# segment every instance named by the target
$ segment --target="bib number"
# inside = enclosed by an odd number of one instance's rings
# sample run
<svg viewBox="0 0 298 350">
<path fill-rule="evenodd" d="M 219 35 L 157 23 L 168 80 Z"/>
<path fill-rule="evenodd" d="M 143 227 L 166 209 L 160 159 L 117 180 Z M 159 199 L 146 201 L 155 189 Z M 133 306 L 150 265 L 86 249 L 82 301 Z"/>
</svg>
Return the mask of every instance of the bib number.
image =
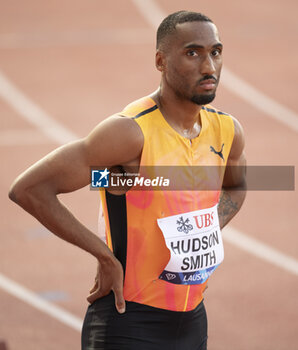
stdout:
<svg viewBox="0 0 298 350">
<path fill-rule="evenodd" d="M 167 247 L 171 254 L 169 262 L 159 277 L 161 279 L 174 284 L 200 284 L 204 283 L 224 259 L 224 252 L 221 231 L 220 231 L 217 207 L 217 203 L 214 207 L 195 211 L 158 219 L 157 220 L 158 225 L 164 236 Z"/>
</svg>

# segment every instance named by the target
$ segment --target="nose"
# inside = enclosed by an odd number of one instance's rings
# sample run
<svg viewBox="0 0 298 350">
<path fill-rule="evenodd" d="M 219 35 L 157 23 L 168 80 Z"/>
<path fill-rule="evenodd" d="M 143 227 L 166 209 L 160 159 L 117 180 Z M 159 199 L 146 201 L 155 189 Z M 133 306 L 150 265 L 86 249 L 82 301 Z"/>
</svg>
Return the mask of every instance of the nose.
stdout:
<svg viewBox="0 0 298 350">
<path fill-rule="evenodd" d="M 201 74 L 204 75 L 213 75 L 216 71 L 215 63 L 213 59 L 213 57 L 208 54 L 208 56 L 207 54 L 201 64 Z"/>
</svg>

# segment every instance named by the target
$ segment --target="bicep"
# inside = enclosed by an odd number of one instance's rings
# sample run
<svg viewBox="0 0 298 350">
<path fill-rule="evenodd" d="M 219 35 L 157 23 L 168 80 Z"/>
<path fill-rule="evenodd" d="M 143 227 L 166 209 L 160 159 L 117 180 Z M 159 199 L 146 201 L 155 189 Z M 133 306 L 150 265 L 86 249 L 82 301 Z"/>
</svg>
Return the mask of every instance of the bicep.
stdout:
<svg viewBox="0 0 298 350">
<path fill-rule="evenodd" d="M 55 194 L 60 193 L 73 191 L 87 185 L 89 181 L 89 168 L 86 159 L 86 154 L 84 140 L 79 140 L 60 147 L 49 154 L 33 165 L 17 178 L 14 185 L 14 190 L 28 191 L 42 194 L 48 191 Z"/>
<path fill-rule="evenodd" d="M 134 121 L 119 117 L 113 117 L 99 124 L 86 138 L 70 143 L 58 148 L 36 163 L 27 170 L 15 181 L 14 188 L 24 191 L 30 190 L 37 194 L 45 192 L 54 194 L 63 193 L 74 191 L 87 185 L 90 181 L 90 172 L 92 166 L 101 167 L 106 167 L 114 165 L 122 165 L 129 161 L 136 159 L 142 150 L 142 133 L 137 125 Z"/>
</svg>

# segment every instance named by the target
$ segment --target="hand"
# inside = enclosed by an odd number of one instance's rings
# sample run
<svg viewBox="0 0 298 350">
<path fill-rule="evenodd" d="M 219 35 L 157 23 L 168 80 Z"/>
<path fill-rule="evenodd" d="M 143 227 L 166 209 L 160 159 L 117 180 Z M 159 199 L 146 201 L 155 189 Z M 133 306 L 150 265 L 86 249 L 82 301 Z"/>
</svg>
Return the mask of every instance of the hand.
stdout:
<svg viewBox="0 0 298 350">
<path fill-rule="evenodd" d="M 87 299 L 89 303 L 93 302 L 97 299 L 109 294 L 111 290 L 114 292 L 115 300 L 115 304 L 116 308 L 119 313 L 125 313 L 125 301 L 123 295 L 123 269 L 121 264 L 115 257 L 111 257 L 110 261 L 103 263 L 99 262 L 98 264 L 97 273 L 94 284 Z"/>
</svg>

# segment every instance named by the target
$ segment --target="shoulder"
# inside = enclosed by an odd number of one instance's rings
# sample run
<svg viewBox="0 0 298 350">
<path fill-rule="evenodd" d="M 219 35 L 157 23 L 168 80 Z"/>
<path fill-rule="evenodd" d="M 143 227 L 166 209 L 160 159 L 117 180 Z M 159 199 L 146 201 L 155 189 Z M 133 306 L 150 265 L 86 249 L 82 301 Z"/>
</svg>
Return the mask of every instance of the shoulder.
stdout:
<svg viewBox="0 0 298 350">
<path fill-rule="evenodd" d="M 144 140 L 143 134 L 139 126 L 133 119 L 117 114 L 107 118 L 96 126 L 84 140 L 85 147 L 88 154 L 89 162 L 95 165 L 98 162 L 107 165 L 125 164 L 138 158 L 142 151 Z"/>
<path fill-rule="evenodd" d="M 120 114 L 116 114 L 107 118 L 98 124 L 92 131 L 88 136 L 88 138 L 92 138 L 97 136 L 99 133 L 101 138 L 108 139 L 111 141 L 116 138 L 125 139 L 132 137 L 133 139 L 137 138 L 141 135 L 141 131 L 138 125 L 134 121 L 134 120 L 128 117 L 124 116 Z"/>
<path fill-rule="evenodd" d="M 146 96 L 131 103 L 124 108 L 122 112 L 119 113 L 120 115 L 128 117 L 133 119 L 137 119 L 140 117 L 150 113 L 157 109 L 157 106 L 155 102 L 151 97 L 147 96 Z"/>
</svg>

